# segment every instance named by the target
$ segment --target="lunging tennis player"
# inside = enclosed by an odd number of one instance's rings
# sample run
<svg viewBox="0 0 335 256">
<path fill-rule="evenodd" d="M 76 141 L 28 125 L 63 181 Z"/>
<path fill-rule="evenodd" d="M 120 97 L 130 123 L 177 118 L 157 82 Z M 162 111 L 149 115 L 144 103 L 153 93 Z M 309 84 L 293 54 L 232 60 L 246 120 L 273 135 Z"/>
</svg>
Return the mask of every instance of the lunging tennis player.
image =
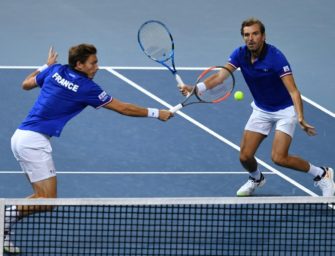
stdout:
<svg viewBox="0 0 335 256">
<path fill-rule="evenodd" d="M 97 51 L 94 45 L 87 44 L 81 44 L 69 48 L 68 65 L 56 64 L 58 54 L 50 47 L 47 64 L 27 76 L 22 85 L 23 89 L 30 90 L 37 87 L 41 88 L 40 94 L 28 115 L 12 136 L 11 145 L 13 153 L 30 182 L 34 192 L 29 198 L 57 198 L 57 189 L 56 170 L 52 156 L 52 148 L 50 142 L 50 137 L 59 137 L 66 123 L 89 105 L 97 109 L 101 107 L 115 111 L 123 115 L 139 117 L 154 117 L 166 122 L 173 114 L 167 110 L 160 110 L 153 108 L 146 108 L 123 102 L 113 97 L 103 90 L 93 79 L 98 69 Z M 34 212 L 52 210 L 50 207 L 33 207 L 13 206 L 6 210 L 4 250 L 11 253 L 20 253 L 19 248 L 14 245 L 10 238 L 10 226 L 21 218 Z"/>
</svg>

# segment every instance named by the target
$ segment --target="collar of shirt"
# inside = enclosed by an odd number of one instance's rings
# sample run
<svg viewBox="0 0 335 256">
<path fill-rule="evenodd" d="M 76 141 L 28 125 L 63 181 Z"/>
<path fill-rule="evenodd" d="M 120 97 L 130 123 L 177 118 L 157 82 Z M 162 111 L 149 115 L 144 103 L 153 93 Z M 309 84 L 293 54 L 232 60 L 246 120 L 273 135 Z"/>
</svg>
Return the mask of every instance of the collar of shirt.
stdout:
<svg viewBox="0 0 335 256">
<path fill-rule="evenodd" d="M 268 46 L 264 41 L 264 44 L 259 56 L 257 59 L 258 60 L 263 60 L 265 57 L 267 53 L 268 47 Z M 245 58 L 249 64 L 253 64 L 251 62 L 251 51 L 246 48 L 245 57 Z"/>
<path fill-rule="evenodd" d="M 88 78 L 88 75 L 85 73 L 80 71 L 73 68 L 68 65 L 67 65 L 70 70 L 74 72 L 79 74 L 80 75 L 85 77 Z"/>
</svg>

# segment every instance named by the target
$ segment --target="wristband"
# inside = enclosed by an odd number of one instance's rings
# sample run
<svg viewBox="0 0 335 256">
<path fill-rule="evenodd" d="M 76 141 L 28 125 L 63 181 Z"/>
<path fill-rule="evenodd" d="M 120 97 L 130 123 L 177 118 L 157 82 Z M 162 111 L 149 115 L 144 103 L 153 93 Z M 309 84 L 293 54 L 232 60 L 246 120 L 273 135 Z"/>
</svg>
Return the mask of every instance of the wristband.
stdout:
<svg viewBox="0 0 335 256">
<path fill-rule="evenodd" d="M 159 117 L 159 110 L 155 108 L 148 108 L 148 113 L 147 115 L 148 117 L 157 118 Z"/>
<path fill-rule="evenodd" d="M 201 82 L 196 85 L 196 86 L 198 90 L 199 93 L 202 93 L 206 91 L 207 89 L 205 83 Z"/>
<path fill-rule="evenodd" d="M 44 65 L 38 68 L 37 70 L 40 72 L 41 72 L 48 68 L 48 66 L 49 65 L 45 64 Z"/>
</svg>

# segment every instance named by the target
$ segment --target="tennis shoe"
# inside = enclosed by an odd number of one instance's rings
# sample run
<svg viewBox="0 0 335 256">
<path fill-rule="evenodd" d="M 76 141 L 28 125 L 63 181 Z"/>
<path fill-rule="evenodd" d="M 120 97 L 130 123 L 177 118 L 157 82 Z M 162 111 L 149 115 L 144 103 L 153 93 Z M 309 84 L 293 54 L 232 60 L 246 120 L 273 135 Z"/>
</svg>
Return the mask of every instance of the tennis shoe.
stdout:
<svg viewBox="0 0 335 256">
<path fill-rule="evenodd" d="M 265 175 L 261 174 L 261 178 L 258 180 L 255 179 L 249 176 L 249 178 L 247 182 L 237 191 L 237 196 L 249 196 L 253 194 L 256 189 L 256 188 L 261 187 L 265 184 L 266 181 L 264 176 Z"/>
<path fill-rule="evenodd" d="M 322 196 L 328 197 L 330 196 L 334 196 L 335 190 L 334 175 L 334 171 L 332 168 L 328 167 L 320 167 L 325 171 L 324 174 L 323 173 L 322 177 L 318 176 L 315 178 L 314 177 L 315 185 L 316 186 L 317 186 L 321 189 L 322 193 Z"/>
<path fill-rule="evenodd" d="M 11 240 L 11 235 L 13 235 L 14 234 L 10 232 L 5 230 L 5 232 L 3 244 L 3 248 L 4 252 L 11 254 L 19 254 L 20 252 L 20 248 L 15 246 L 15 245 Z"/>
</svg>

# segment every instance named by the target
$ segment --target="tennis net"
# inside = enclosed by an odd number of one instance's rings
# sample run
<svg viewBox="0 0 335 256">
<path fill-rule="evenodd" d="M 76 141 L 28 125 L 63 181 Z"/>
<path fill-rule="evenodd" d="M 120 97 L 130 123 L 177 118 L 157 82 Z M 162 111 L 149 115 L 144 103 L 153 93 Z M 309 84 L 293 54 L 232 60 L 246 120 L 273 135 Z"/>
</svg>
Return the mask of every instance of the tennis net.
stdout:
<svg viewBox="0 0 335 256">
<path fill-rule="evenodd" d="M 307 197 L 252 197 L 250 198 L 150 198 L 86 199 L 0 199 L 0 235 L 4 238 L 4 227 L 8 227 L 8 215 L 10 206 L 29 205 L 35 206 L 48 205 L 54 207 L 52 212 L 35 213 L 11 224 L 10 246 L 19 247 L 20 255 L 120 255 L 152 256 L 169 255 L 177 256 L 182 255 L 207 255 L 324 255 L 335 255 L 335 198 Z M 5 239 L 0 239 L 0 247 L 7 245 Z"/>
</svg>

